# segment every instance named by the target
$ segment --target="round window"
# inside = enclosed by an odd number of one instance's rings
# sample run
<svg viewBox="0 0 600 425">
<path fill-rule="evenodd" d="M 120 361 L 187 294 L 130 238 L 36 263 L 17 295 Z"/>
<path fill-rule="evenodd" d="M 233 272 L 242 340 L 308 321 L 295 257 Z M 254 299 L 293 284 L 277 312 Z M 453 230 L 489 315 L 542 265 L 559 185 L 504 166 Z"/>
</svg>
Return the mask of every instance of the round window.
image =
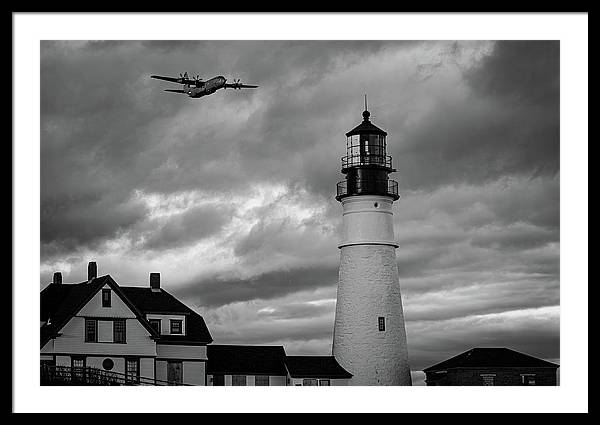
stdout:
<svg viewBox="0 0 600 425">
<path fill-rule="evenodd" d="M 105 360 L 104 358 L 102 365 L 105 370 L 112 370 L 114 366 L 114 363 L 112 359 L 108 358 L 106 358 Z"/>
</svg>

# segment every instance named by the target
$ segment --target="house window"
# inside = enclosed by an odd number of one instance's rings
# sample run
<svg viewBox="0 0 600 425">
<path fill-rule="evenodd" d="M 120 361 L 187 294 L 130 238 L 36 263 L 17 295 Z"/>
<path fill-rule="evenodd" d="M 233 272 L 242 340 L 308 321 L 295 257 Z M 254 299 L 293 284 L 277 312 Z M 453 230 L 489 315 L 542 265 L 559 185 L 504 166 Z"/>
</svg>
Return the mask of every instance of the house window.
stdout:
<svg viewBox="0 0 600 425">
<path fill-rule="evenodd" d="M 85 367 L 85 358 L 83 357 L 72 357 L 71 360 L 71 366 L 74 368 L 81 368 Z"/>
<path fill-rule="evenodd" d="M 522 374 L 521 376 L 523 385 L 530 385 L 534 386 L 536 385 L 535 378 L 535 374 Z"/>
<path fill-rule="evenodd" d="M 111 290 L 109 289 L 102 289 L 102 307 L 111 307 Z"/>
<path fill-rule="evenodd" d="M 159 319 L 149 319 L 149 322 L 151 326 L 155 329 L 158 334 L 161 334 L 161 320 Z"/>
<path fill-rule="evenodd" d="M 232 378 L 232 386 L 246 386 L 247 384 L 245 375 L 233 375 Z"/>
<path fill-rule="evenodd" d="M 126 358 L 125 378 L 127 383 L 139 383 L 139 358 Z"/>
<path fill-rule="evenodd" d="M 85 357 L 78 356 L 76 357 L 71 357 L 71 377 L 72 381 L 83 381 L 85 374 Z"/>
<path fill-rule="evenodd" d="M 213 386 L 224 386 L 225 384 L 225 382 L 224 375 L 214 375 L 213 378 Z"/>
<path fill-rule="evenodd" d="M 330 380 L 328 379 L 320 379 L 319 382 L 319 386 L 330 386 Z"/>
<path fill-rule="evenodd" d="M 169 380 L 169 385 L 175 385 L 183 383 L 183 362 L 179 361 L 168 361 L 167 378 L 168 382 Z"/>
<path fill-rule="evenodd" d="M 379 317 L 378 320 L 378 325 L 379 331 L 385 331 L 385 318 L 383 317 Z"/>
<path fill-rule="evenodd" d="M 52 367 L 56 366 L 56 364 L 55 359 L 50 360 L 50 359 L 46 360 L 41 360 L 41 365 L 44 367 Z"/>
<path fill-rule="evenodd" d="M 485 386 L 494 386 L 494 380 L 495 374 L 484 374 L 480 375 L 482 379 L 482 385 Z"/>
<path fill-rule="evenodd" d="M 126 324 L 125 320 L 119 319 L 121 320 L 114 320 L 113 325 L 113 341 L 116 343 L 126 343 Z"/>
<path fill-rule="evenodd" d="M 102 363 L 102 366 L 104 370 L 108 370 L 108 371 L 112 370 L 114 366 L 114 362 L 113 360 L 109 358 L 105 358 Z"/>
<path fill-rule="evenodd" d="M 182 334 L 182 320 L 170 320 L 170 333 L 173 334 Z"/>
<path fill-rule="evenodd" d="M 255 376 L 255 386 L 269 386 L 269 376 L 259 375 L 260 376 Z"/>
<path fill-rule="evenodd" d="M 85 342 L 97 342 L 97 320 L 93 319 L 85 319 Z"/>
<path fill-rule="evenodd" d="M 318 380 L 316 379 L 303 379 L 303 386 L 318 386 Z"/>
</svg>

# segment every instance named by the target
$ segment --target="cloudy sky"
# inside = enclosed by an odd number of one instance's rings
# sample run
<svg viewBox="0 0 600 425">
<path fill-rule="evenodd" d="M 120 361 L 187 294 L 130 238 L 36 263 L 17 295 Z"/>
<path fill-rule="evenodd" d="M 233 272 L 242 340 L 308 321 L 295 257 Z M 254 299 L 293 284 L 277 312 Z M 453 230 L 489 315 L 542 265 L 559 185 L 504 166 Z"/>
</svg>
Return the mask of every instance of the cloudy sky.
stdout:
<svg viewBox="0 0 600 425">
<path fill-rule="evenodd" d="M 336 182 L 342 179 L 340 157 L 345 154 L 345 133 L 362 121 L 363 94 L 368 93 L 372 121 L 388 132 L 388 151 L 393 157 L 401 198 L 394 206 L 398 265 L 405 313 L 410 361 L 416 383 L 422 383 L 421 369 L 475 346 L 505 346 L 559 362 L 559 42 L 257 41 L 54 41 L 41 43 L 41 259 L 40 288 L 46 287 L 54 271 L 62 271 L 65 283 L 85 281 L 88 261 L 97 261 L 100 275 L 111 274 L 120 285 L 147 285 L 149 272 L 162 272 L 162 286 L 204 316 L 216 343 L 283 344 L 288 354 L 331 354 L 342 206 L 334 199 Z M 206 78 L 221 75 L 261 86 L 255 90 L 224 90 L 198 100 L 162 91 L 178 86 L 149 78 L 150 74 L 175 75 L 185 71 Z"/>
</svg>

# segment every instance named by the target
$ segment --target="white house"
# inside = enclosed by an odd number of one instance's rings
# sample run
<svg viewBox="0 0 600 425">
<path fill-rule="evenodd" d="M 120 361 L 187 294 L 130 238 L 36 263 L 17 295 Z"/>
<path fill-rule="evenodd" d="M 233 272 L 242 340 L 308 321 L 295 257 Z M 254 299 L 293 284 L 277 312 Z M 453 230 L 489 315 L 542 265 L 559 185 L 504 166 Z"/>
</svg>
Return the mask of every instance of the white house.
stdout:
<svg viewBox="0 0 600 425">
<path fill-rule="evenodd" d="M 160 274 L 152 273 L 148 287 L 121 287 L 108 275 L 97 277 L 95 262 L 88 266 L 88 280 L 77 284 L 63 284 L 60 273 L 56 273 L 52 282 L 41 293 L 41 362 L 54 372 L 69 369 L 71 374 L 80 374 L 102 371 L 102 377 L 140 384 L 179 384 L 206 385 L 207 344 L 212 343 L 212 338 L 202 317 L 160 287 Z"/>
</svg>

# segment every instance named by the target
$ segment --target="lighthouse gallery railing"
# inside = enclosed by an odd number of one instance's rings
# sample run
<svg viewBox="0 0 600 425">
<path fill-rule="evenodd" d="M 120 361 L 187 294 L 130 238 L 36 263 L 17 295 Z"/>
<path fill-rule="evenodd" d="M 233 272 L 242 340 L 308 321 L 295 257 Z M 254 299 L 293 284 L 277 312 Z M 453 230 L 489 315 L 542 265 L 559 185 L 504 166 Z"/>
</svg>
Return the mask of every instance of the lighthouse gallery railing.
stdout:
<svg viewBox="0 0 600 425">
<path fill-rule="evenodd" d="M 362 179 L 354 179 L 349 188 L 348 179 L 337 183 L 337 194 L 336 198 L 346 197 L 345 196 L 366 194 L 391 196 L 397 199 L 399 197 L 398 192 L 398 182 L 392 179 L 386 180 Z"/>
</svg>

